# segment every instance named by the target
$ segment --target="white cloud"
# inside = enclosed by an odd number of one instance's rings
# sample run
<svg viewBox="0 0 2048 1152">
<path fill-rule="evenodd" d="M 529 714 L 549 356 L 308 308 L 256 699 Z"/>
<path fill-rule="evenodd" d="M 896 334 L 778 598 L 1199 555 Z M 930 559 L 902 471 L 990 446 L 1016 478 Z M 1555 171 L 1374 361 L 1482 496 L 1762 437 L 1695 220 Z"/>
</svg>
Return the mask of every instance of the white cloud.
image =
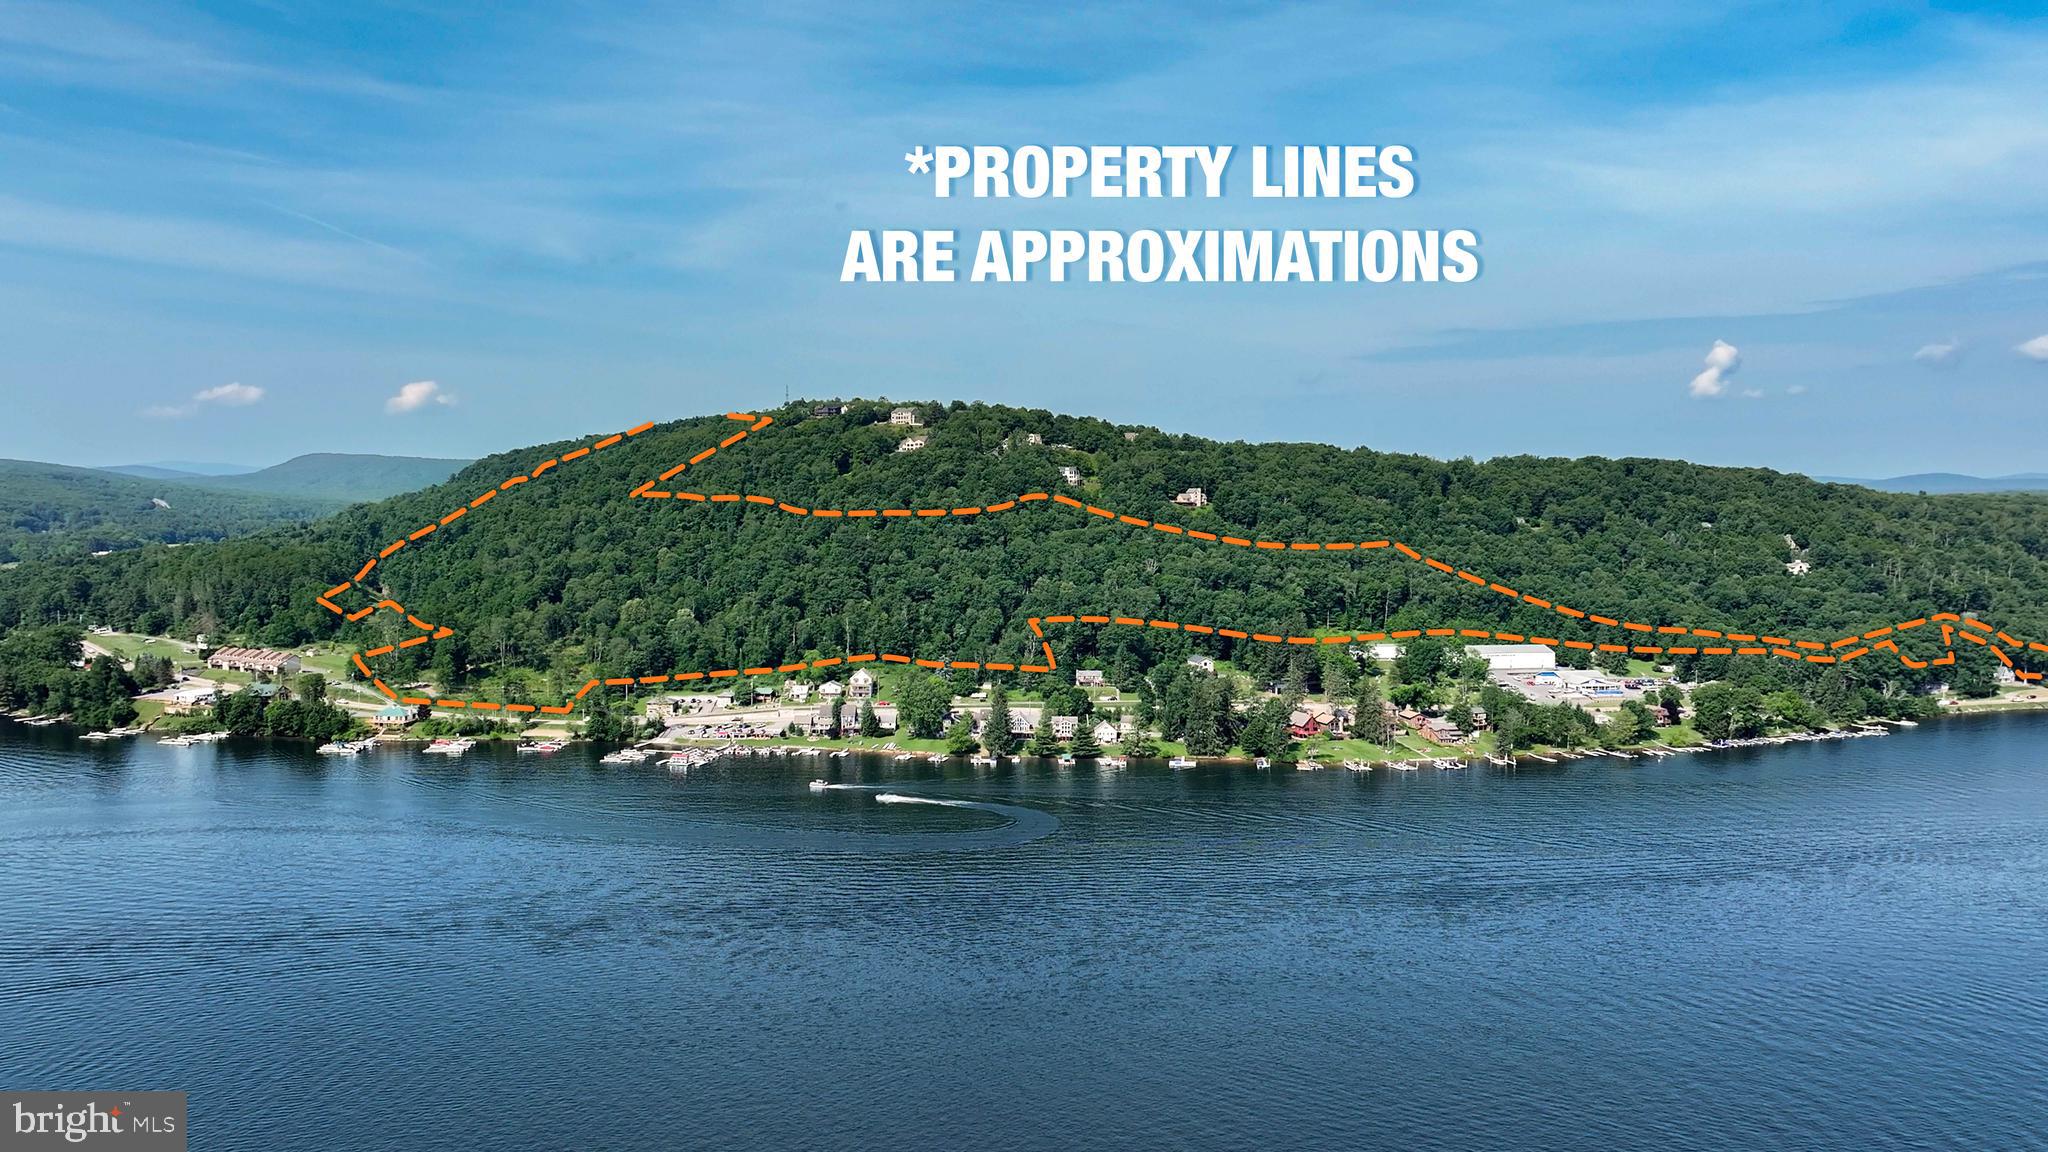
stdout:
<svg viewBox="0 0 2048 1152">
<path fill-rule="evenodd" d="M 1952 366 L 1959 361 L 1962 351 L 1962 346 L 1959 340 L 1952 338 L 1949 342 L 1931 343 L 1922 346 L 1911 357 L 1913 361 L 1935 367 L 1945 367 Z"/>
<path fill-rule="evenodd" d="M 218 403 L 229 406 L 246 406 L 255 404 L 265 396 L 264 388 L 237 383 L 227 384 L 203 390 L 195 395 L 194 400 L 200 403 Z"/>
<path fill-rule="evenodd" d="M 2048 334 L 2043 334 L 2016 346 L 2015 351 L 2027 358 L 2039 361 L 2048 361 Z"/>
<path fill-rule="evenodd" d="M 1741 361 L 1738 349 L 1729 343 L 1717 339 L 1703 360 L 1705 368 L 1690 381 L 1689 390 L 1692 396 L 1698 398 L 1720 397 L 1727 392 L 1727 380 L 1739 370 Z"/>
<path fill-rule="evenodd" d="M 1788 386 L 1786 391 L 1790 395 L 1800 395 L 1805 394 L 1808 390 L 1808 386 L 1804 384 L 1793 384 Z"/>
<path fill-rule="evenodd" d="M 233 407 L 250 406 L 262 400 L 266 393 L 263 388 L 236 382 L 205 389 L 198 392 L 187 403 L 172 405 L 155 405 L 145 408 L 142 415 L 154 419 L 179 419 L 193 415 L 204 405 L 215 404 Z"/>
<path fill-rule="evenodd" d="M 408 383 L 402 386 L 397 394 L 387 399 L 385 406 L 387 413 L 403 413 L 415 411 L 431 403 L 451 407 L 455 402 L 454 397 L 441 391 L 437 382 L 429 380 Z"/>
</svg>

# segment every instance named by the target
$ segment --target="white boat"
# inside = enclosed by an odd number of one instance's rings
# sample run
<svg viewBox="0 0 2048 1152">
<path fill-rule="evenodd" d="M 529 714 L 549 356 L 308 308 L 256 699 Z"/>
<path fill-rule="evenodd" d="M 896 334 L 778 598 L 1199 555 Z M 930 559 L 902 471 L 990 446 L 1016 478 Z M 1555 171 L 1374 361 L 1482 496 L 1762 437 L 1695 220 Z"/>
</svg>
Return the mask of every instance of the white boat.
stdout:
<svg viewBox="0 0 2048 1152">
<path fill-rule="evenodd" d="M 1269 769 L 1271 766 L 1270 760 L 1266 757 L 1263 756 L 1255 758 L 1254 765 L 1255 769 Z"/>
<path fill-rule="evenodd" d="M 159 743 L 164 746 L 183 747 L 190 747 L 196 742 L 189 737 L 183 736 L 175 736 L 162 739 Z"/>
<path fill-rule="evenodd" d="M 353 756 L 359 754 L 360 750 L 354 743 L 342 741 L 324 743 L 315 750 L 319 753 L 326 755 L 340 755 Z"/>
<path fill-rule="evenodd" d="M 1344 762 L 1344 767 L 1350 771 L 1359 772 L 1369 771 L 1370 767 L 1369 763 L 1362 760 L 1348 760 Z"/>
<path fill-rule="evenodd" d="M 808 789 L 813 792 L 822 792 L 828 790 L 829 784 L 824 779 L 814 779 L 808 782 Z"/>
<path fill-rule="evenodd" d="M 1169 766 L 1175 770 L 1186 769 L 1191 769 L 1196 767 L 1196 761 L 1187 757 L 1174 757 L 1169 760 Z"/>
<path fill-rule="evenodd" d="M 1127 766 L 1128 762 L 1126 758 L 1121 756 L 1104 756 L 1098 762 L 1105 767 L 1118 768 L 1123 768 Z"/>
<path fill-rule="evenodd" d="M 994 756 L 979 755 L 970 757 L 970 763 L 977 766 L 993 766 L 997 764 L 997 760 Z"/>
<path fill-rule="evenodd" d="M 1063 766 L 1072 766 L 1077 762 L 1071 754 L 1062 754 L 1056 759 L 1056 763 Z"/>
<path fill-rule="evenodd" d="M 1406 772 L 1410 772 L 1419 771 L 1419 764 L 1408 761 L 1401 761 L 1394 765 L 1397 771 Z"/>
<path fill-rule="evenodd" d="M 900 752 L 893 757 L 893 760 L 900 762 L 909 760 L 914 758 L 916 754 L 912 752 Z"/>
<path fill-rule="evenodd" d="M 45 727 L 53 725 L 58 722 L 56 718 L 48 717 L 31 717 L 22 721 L 23 725 L 37 727 Z"/>
<path fill-rule="evenodd" d="M 949 758 L 948 754 L 935 752 L 926 757 L 930 763 L 939 764 L 943 763 Z"/>
<path fill-rule="evenodd" d="M 466 738 L 453 739 L 443 738 L 434 740 L 424 751 L 429 754 L 435 754 L 452 756 L 461 756 L 474 747 L 476 741 Z"/>
<path fill-rule="evenodd" d="M 99 741 L 111 738 L 110 734 L 106 732 L 90 732 L 82 735 L 79 739 L 90 741 Z"/>
</svg>

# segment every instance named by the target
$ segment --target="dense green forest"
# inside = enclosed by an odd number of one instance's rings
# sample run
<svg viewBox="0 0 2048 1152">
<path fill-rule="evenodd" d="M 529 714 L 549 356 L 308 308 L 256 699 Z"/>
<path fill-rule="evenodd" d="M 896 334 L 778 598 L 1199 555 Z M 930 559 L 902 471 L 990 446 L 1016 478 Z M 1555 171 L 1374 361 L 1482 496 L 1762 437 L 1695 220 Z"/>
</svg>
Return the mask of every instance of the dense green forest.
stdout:
<svg viewBox="0 0 2048 1152">
<path fill-rule="evenodd" d="M 919 405 L 925 428 L 889 427 L 887 404 L 851 402 L 840 415 L 814 416 L 809 401 L 777 411 L 775 425 L 674 479 L 674 489 L 761 494 L 808 507 L 976 507 L 1031 491 L 1069 491 L 1119 512 L 1224 534 L 1288 541 L 1397 539 L 1495 582 L 1620 619 L 1827 640 L 1936 611 L 1976 613 L 2018 636 L 2048 639 L 2048 500 L 2024 495 L 1917 496 L 1883 493 L 1773 472 L 1634 458 L 1443 460 L 1313 444 L 1224 443 L 1041 411 L 975 404 Z M 1123 525 L 1046 502 L 1002 514 L 934 519 L 816 519 L 752 505 L 630 499 L 629 491 L 731 434 L 736 425 L 715 417 L 665 423 L 617 447 L 564 465 L 384 562 L 350 604 L 388 595 L 458 635 L 383 659 L 393 681 L 428 676 L 450 689 L 533 668 L 560 690 L 591 676 L 767 665 L 855 651 L 1025 663 L 1040 657 L 1026 617 L 1106 612 L 1283 633 L 1464 626 L 1604 641 L 1624 636 L 1496 595 L 1394 553 L 1252 551 Z M 492 456 L 443 485 L 342 512 L 318 523 L 202 547 L 145 549 L 90 561 L 29 564 L 0 574 L 0 629 L 65 620 L 284 646 L 344 634 L 370 647 L 414 634 L 391 612 L 346 625 L 312 602 L 381 548 L 541 460 L 588 442 L 580 439 Z M 1064 669 L 1098 666 L 1123 685 L 1202 650 L 1276 681 L 1302 660 L 1298 649 L 1160 630 L 1048 625 Z M 1690 666 L 1695 674 L 1817 683 L 1823 670 L 1763 657 Z M 1898 691 L 1911 676 L 1882 654 L 1836 671 L 1860 690 Z M 1178 508 L 1171 496 L 1198 485 L 1210 506 Z M 895 451 L 910 433 L 929 439 L 919 452 Z M 1964 664 L 1982 674 L 1984 651 L 1970 649 Z"/>
<path fill-rule="evenodd" d="M 138 478 L 98 470 L 22 461 L 0 461 L 0 563 L 136 548 L 149 543 L 166 544 L 216 540 L 315 519 L 342 507 L 341 501 L 298 495 L 280 495 L 249 491 L 225 491 L 186 482 Z"/>
</svg>

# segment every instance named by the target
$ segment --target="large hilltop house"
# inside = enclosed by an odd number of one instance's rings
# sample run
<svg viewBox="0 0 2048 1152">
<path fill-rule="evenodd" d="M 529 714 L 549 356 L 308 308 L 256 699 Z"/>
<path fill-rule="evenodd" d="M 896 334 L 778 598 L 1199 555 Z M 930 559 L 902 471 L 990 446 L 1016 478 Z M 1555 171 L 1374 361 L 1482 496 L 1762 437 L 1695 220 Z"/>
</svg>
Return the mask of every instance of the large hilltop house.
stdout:
<svg viewBox="0 0 2048 1152">
<path fill-rule="evenodd" d="M 1209 501 L 1203 489 L 1199 487 L 1190 487 L 1172 497 L 1172 502 L 1185 507 L 1200 508 L 1206 506 Z"/>
<path fill-rule="evenodd" d="M 918 427 L 923 426 L 920 411 L 914 407 L 897 407 L 892 410 L 889 419 L 890 424 L 896 426 Z"/>
</svg>

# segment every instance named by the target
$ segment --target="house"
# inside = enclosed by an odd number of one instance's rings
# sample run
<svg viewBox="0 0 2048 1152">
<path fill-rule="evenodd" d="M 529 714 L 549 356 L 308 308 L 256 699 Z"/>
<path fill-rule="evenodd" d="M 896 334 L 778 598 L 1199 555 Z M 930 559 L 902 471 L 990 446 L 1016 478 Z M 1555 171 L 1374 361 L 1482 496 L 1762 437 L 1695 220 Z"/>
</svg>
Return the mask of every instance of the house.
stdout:
<svg viewBox="0 0 2048 1152">
<path fill-rule="evenodd" d="M 1191 487 L 1184 490 L 1172 498 L 1172 502 L 1178 505 L 1189 507 L 1198 508 L 1206 506 L 1209 502 L 1202 488 L 1198 487 Z"/>
<path fill-rule="evenodd" d="M 1106 683 L 1104 671 L 1095 669 L 1082 669 L 1075 673 L 1075 685 L 1084 687 L 1093 686 L 1102 686 Z"/>
<path fill-rule="evenodd" d="M 896 426 L 918 427 L 923 426 L 919 409 L 912 407 L 899 407 L 892 410 L 889 420 L 890 424 Z"/>
<path fill-rule="evenodd" d="M 1134 442 L 1138 437 L 1138 433 L 1134 431 L 1127 431 L 1122 434 L 1126 442 Z"/>
<path fill-rule="evenodd" d="M 1118 726 L 1107 720 L 1101 720 L 1091 729 L 1091 738 L 1099 745 L 1105 745 L 1117 742 L 1119 734 Z"/>
<path fill-rule="evenodd" d="M 1802 558 L 1786 562 L 1784 566 L 1787 573 L 1796 576 L 1804 575 L 1810 572 L 1812 567 L 1809 561 Z"/>
<path fill-rule="evenodd" d="M 847 682 L 845 695 L 847 700 L 856 701 L 872 699 L 875 691 L 875 677 L 865 669 L 858 669 L 850 676 Z"/>
<path fill-rule="evenodd" d="M 1028 736 L 1034 733 L 1038 724 L 1040 711 L 1036 709 L 1020 708 L 1011 708 L 1009 726 L 1011 734 L 1016 735 Z"/>
<path fill-rule="evenodd" d="M 1051 720 L 1052 733 L 1055 738 L 1061 740 L 1072 740 L 1078 729 L 1079 718 L 1075 716 L 1054 716 Z"/>
<path fill-rule="evenodd" d="M 427 710 L 424 706 L 410 707 L 397 704 L 389 704 L 379 709 L 372 717 L 372 726 L 381 732 L 401 730 L 418 721 L 426 718 Z"/>
<path fill-rule="evenodd" d="M 838 404 L 821 404 L 814 408 L 813 413 L 814 417 L 825 417 L 838 416 L 843 413 L 843 406 Z"/>
<path fill-rule="evenodd" d="M 1078 466 L 1068 466 L 1060 466 L 1058 470 L 1064 482 L 1070 486 L 1080 486 L 1082 479 Z"/>
<path fill-rule="evenodd" d="M 1427 717 L 1421 730 L 1423 735 L 1434 743 L 1443 744 L 1454 744 L 1466 740 L 1466 734 L 1454 724 L 1442 717 Z"/>
<path fill-rule="evenodd" d="M 1206 655 L 1190 655 L 1185 662 L 1188 666 L 1204 673 L 1214 675 L 1216 667 L 1216 662 L 1214 658 Z"/>
<path fill-rule="evenodd" d="M 1298 738 L 1326 734 L 1340 738 L 1348 732 L 1350 715 L 1348 710 L 1320 701 L 1305 701 L 1289 715 L 1289 733 Z"/>
<path fill-rule="evenodd" d="M 1465 646 L 1466 655 L 1486 661 L 1490 672 L 1538 672 L 1556 668 L 1556 651 L 1548 645 L 1524 644 L 1479 644 Z"/>
<path fill-rule="evenodd" d="M 152 694 L 145 698 L 163 701 L 165 715 L 194 715 L 211 711 L 218 692 L 211 685 L 202 687 L 175 688 L 163 693 Z"/>
<path fill-rule="evenodd" d="M 819 704 L 811 710 L 806 725 L 808 733 L 812 735 L 820 735 L 828 733 L 833 726 L 838 706 L 831 700 Z"/>
<path fill-rule="evenodd" d="M 1042 446 L 1044 442 L 1042 436 L 1037 433 L 1026 433 L 1024 437 L 1025 443 L 1029 445 Z"/>
<path fill-rule="evenodd" d="M 843 696 L 845 689 L 838 681 L 827 681 L 817 689 L 819 696 L 829 698 L 837 698 Z"/>
<path fill-rule="evenodd" d="M 785 691 L 787 698 L 796 703 L 805 703 L 812 694 L 812 686 L 808 682 L 794 681 L 785 685 Z"/>
<path fill-rule="evenodd" d="M 913 452 L 921 449 L 927 445 L 927 438 L 921 435 L 908 437 L 899 442 L 895 450 L 898 454 Z"/>
<path fill-rule="evenodd" d="M 300 658 L 290 653 L 268 649 L 233 647 L 224 647 L 211 654 L 206 661 L 207 667 L 268 676 L 285 676 L 297 674 L 301 668 Z"/>
</svg>

